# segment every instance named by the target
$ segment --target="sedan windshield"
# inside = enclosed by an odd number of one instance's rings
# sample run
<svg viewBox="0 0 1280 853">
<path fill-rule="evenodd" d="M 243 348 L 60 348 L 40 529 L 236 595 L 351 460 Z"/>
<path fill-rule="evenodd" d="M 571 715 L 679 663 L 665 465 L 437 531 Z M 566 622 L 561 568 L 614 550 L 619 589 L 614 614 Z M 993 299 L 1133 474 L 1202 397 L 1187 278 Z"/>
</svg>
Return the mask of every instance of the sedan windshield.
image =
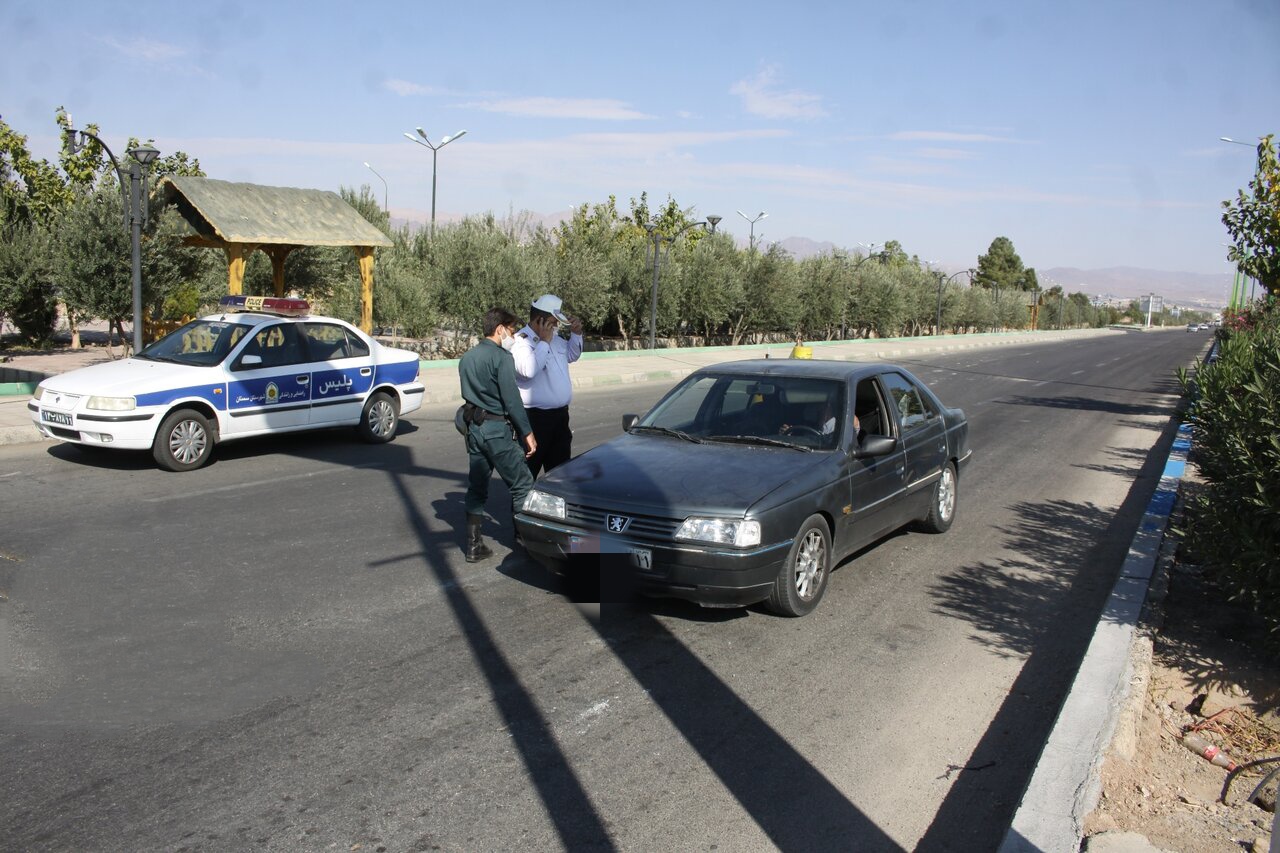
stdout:
<svg viewBox="0 0 1280 853">
<path fill-rule="evenodd" d="M 698 440 L 829 450 L 836 448 L 844 426 L 846 406 L 842 383 L 834 380 L 777 376 L 731 376 L 700 375 L 688 378 L 633 427 Z"/>
<path fill-rule="evenodd" d="M 141 350 L 136 357 L 143 359 L 176 363 L 194 366 L 212 366 L 222 362 L 250 328 L 246 325 L 218 320 L 200 319 L 187 324 Z"/>
</svg>

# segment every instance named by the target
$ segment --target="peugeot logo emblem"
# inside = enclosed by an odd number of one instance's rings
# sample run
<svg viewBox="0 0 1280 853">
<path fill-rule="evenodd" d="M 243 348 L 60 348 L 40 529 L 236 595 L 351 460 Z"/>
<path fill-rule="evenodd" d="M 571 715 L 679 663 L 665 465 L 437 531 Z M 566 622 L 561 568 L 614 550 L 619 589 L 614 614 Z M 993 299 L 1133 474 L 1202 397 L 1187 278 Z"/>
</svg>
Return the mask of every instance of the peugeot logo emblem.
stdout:
<svg viewBox="0 0 1280 853">
<path fill-rule="evenodd" d="M 614 533 L 621 533 L 625 531 L 630 523 L 631 519 L 624 516 L 611 514 L 606 516 L 606 523 L 608 531 Z"/>
</svg>

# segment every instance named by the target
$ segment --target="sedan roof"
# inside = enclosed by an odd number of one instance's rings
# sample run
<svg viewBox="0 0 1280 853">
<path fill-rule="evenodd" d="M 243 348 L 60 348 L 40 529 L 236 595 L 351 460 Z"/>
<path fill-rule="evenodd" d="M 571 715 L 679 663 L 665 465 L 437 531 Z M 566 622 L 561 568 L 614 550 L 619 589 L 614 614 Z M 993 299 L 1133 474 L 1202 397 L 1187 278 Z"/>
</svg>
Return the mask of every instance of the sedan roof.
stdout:
<svg viewBox="0 0 1280 853">
<path fill-rule="evenodd" d="M 696 373 L 710 373 L 740 375 L 766 375 L 846 380 L 868 376 L 890 369 L 895 369 L 893 365 L 877 362 L 854 362 L 811 359 L 754 359 L 721 363 L 700 368 Z"/>
</svg>

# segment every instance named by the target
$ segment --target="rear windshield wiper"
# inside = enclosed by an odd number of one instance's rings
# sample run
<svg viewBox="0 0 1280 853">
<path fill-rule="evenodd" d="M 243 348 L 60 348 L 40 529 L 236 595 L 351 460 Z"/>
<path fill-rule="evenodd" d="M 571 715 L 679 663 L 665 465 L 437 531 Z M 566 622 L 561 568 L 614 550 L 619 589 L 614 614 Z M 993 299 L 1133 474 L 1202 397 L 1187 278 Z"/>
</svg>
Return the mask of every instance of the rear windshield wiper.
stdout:
<svg viewBox="0 0 1280 853">
<path fill-rule="evenodd" d="M 655 432 L 660 434 L 673 436 L 694 443 L 703 443 L 703 440 L 682 431 L 660 426 L 646 425 L 641 426 L 632 426 L 632 432 L 643 430 Z"/>
<path fill-rule="evenodd" d="M 804 452 L 812 452 L 812 449 L 795 443 L 769 437 L 746 435 L 715 435 L 710 437 L 706 440 L 750 444 L 756 444 L 789 448 Z"/>
</svg>

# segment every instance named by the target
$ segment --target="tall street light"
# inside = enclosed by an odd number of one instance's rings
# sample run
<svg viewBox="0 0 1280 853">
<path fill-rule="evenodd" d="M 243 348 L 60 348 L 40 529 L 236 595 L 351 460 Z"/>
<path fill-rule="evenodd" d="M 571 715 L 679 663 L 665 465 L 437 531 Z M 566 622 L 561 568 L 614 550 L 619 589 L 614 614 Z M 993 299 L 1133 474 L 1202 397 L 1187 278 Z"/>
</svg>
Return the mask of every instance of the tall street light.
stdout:
<svg viewBox="0 0 1280 853">
<path fill-rule="evenodd" d="M 960 275 L 968 275 L 971 279 L 976 270 L 972 269 L 966 269 L 953 274 L 949 276 L 944 276 L 941 270 L 935 273 L 938 277 L 939 282 L 937 296 L 936 323 L 936 335 L 941 336 L 941 323 L 942 297 L 944 285 Z"/>
<path fill-rule="evenodd" d="M 387 182 L 384 177 L 379 174 L 368 162 L 364 162 L 365 167 L 369 169 L 374 174 L 384 183 L 384 209 L 387 213 L 389 218 L 389 208 L 387 200 L 388 196 L 388 187 Z"/>
<path fill-rule="evenodd" d="M 658 231 L 656 222 L 648 222 L 644 226 L 653 244 L 653 272 L 651 306 L 649 348 L 652 352 L 656 347 L 656 318 L 658 291 L 659 271 L 663 254 L 662 245 L 665 241 L 669 254 L 670 245 L 686 231 L 693 227 L 706 226 L 713 217 L 718 223 L 720 216 L 709 216 L 707 221 L 701 221 L 687 224 L 672 236 L 665 236 Z"/>
<path fill-rule="evenodd" d="M 127 149 L 126 153 L 130 159 L 127 172 L 106 144 L 93 132 L 68 128 L 64 132 L 68 153 L 75 154 L 87 144 L 85 138 L 91 139 L 105 151 L 111 161 L 119 182 L 124 210 L 124 225 L 131 233 L 133 330 L 133 350 L 135 354 L 141 350 L 143 334 L 140 242 L 142 229 L 148 220 L 148 194 L 143 192 L 146 167 L 153 163 L 160 154 L 153 146 L 143 145 Z M 126 173 L 128 177 L 129 191 L 125 189 Z"/>
<path fill-rule="evenodd" d="M 753 219 L 749 217 L 739 209 L 737 212 L 740 217 L 749 222 L 750 226 L 750 232 L 749 245 L 751 250 L 754 251 L 754 224 L 762 219 L 767 218 L 768 214 L 762 211 Z"/>
<path fill-rule="evenodd" d="M 404 136 L 411 141 L 431 149 L 433 154 L 432 183 L 431 228 L 431 236 L 434 238 L 436 211 L 437 161 L 438 151 L 449 143 L 457 140 L 467 133 L 465 129 L 460 131 L 452 136 L 445 136 L 438 145 L 431 142 L 422 127 L 417 127 L 416 132 L 421 139 L 405 131 Z"/>
<path fill-rule="evenodd" d="M 1237 263 L 1237 268 L 1229 305 L 1233 309 L 1243 307 L 1246 302 L 1244 292 L 1245 278 Z M 1225 142 L 1255 148 L 1254 144 L 1238 140 L 1226 136 L 1222 136 L 1218 139 Z M 1249 300 L 1252 301 L 1253 296 L 1251 287 Z M 1255 166 L 1255 182 L 1257 178 L 1257 166 Z"/>
</svg>

